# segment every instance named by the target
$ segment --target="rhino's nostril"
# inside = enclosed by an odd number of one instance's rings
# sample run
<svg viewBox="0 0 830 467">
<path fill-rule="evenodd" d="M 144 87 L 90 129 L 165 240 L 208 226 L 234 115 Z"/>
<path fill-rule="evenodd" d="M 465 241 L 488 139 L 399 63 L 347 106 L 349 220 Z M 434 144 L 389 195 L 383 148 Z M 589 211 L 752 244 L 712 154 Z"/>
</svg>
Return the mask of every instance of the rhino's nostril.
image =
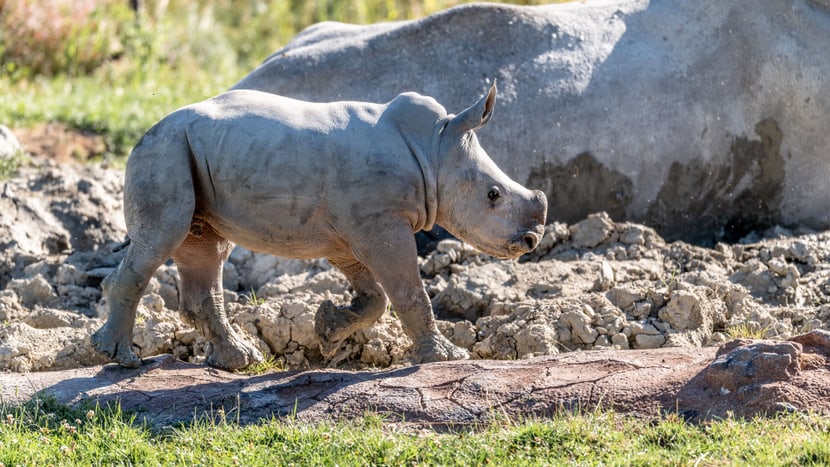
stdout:
<svg viewBox="0 0 830 467">
<path fill-rule="evenodd" d="M 532 250 L 536 248 L 538 241 L 537 235 L 529 232 L 523 235 L 522 238 L 525 244 L 528 248 L 530 250 Z"/>
</svg>

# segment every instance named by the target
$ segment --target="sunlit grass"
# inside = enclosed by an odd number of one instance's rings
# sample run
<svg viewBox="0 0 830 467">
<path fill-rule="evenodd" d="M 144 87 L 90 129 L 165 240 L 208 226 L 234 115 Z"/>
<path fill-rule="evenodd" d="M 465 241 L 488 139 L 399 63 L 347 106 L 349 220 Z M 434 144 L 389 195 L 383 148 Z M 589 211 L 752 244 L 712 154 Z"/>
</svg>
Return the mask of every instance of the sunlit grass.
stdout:
<svg viewBox="0 0 830 467">
<path fill-rule="evenodd" d="M 756 323 L 742 322 L 729 326 L 726 330 L 727 336 L 731 339 L 765 339 L 770 330 L 770 326 L 762 327 Z"/>
<path fill-rule="evenodd" d="M 505 465 L 830 465 L 830 419 L 800 413 L 746 421 L 731 418 L 694 425 L 673 414 L 652 421 L 636 419 L 605 411 L 578 413 L 562 412 L 546 420 L 513 420 L 497 417 L 488 424 L 433 428 L 403 423 L 397 418 L 368 413 L 358 420 L 337 422 L 303 422 L 291 417 L 281 419 L 267 418 L 256 424 L 240 426 L 233 415 L 221 411 L 186 424 L 155 431 L 140 425 L 117 409 L 92 408 L 72 409 L 47 400 L 16 408 L 0 407 L 0 462 L 4 465 L 111 465 L 115 464 L 188 465 Z"/>
<path fill-rule="evenodd" d="M 166 114 L 181 106 L 204 99 L 222 91 L 239 77 L 230 70 L 226 76 L 220 73 L 196 69 L 189 72 L 186 78 L 176 77 L 176 70 L 161 67 L 151 78 L 124 82 L 105 80 L 95 77 L 37 79 L 32 81 L 10 82 L 0 77 L 0 122 L 6 122 L 13 127 L 27 127 L 44 122 L 62 122 L 79 129 L 91 130 L 104 136 L 111 156 L 117 157 L 124 156 L 147 129 Z"/>
</svg>

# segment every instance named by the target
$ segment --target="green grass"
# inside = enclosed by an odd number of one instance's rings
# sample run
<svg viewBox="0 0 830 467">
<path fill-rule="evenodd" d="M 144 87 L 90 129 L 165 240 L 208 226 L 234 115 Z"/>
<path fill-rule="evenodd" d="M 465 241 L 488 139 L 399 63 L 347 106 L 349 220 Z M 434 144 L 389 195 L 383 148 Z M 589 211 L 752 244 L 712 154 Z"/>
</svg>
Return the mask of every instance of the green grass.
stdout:
<svg viewBox="0 0 830 467">
<path fill-rule="evenodd" d="M 284 371 L 286 370 L 285 362 L 284 359 L 276 357 L 272 355 L 267 357 L 261 362 L 253 364 L 240 371 L 239 369 L 239 373 L 250 375 L 261 375 L 275 372 Z"/>
<path fill-rule="evenodd" d="M 0 465 L 298 465 L 565 465 L 830 465 L 830 419 L 800 414 L 746 421 L 730 419 L 692 425 L 673 415 L 651 422 L 605 412 L 576 414 L 562 413 L 548 420 L 509 421 L 500 419 L 485 426 L 465 426 L 447 430 L 416 428 L 371 414 L 354 421 L 335 423 L 305 423 L 292 419 L 269 419 L 249 426 L 237 426 L 232 415 L 221 414 L 211 422 L 203 419 L 158 433 L 137 424 L 118 410 L 71 409 L 48 400 L 15 408 L 0 408 Z"/>
<path fill-rule="evenodd" d="M 19 151 L 9 157 L 0 157 L 0 180 L 11 178 L 16 175 L 20 167 L 23 166 L 29 162 L 29 158 L 24 151 Z"/>
<path fill-rule="evenodd" d="M 96 76 L 39 78 L 14 82 L 0 74 L 0 122 L 12 122 L 12 127 L 25 127 L 46 122 L 62 122 L 79 129 L 89 130 L 104 135 L 111 158 L 125 156 L 141 135 L 154 123 L 173 110 L 184 105 L 201 100 L 228 88 L 243 76 L 243 71 L 233 68 L 223 71 L 199 69 L 190 70 L 184 80 L 180 75 L 183 71 L 168 67 L 159 67 L 156 72 L 137 79 L 122 79 Z"/>
<path fill-rule="evenodd" d="M 765 339 L 770 329 L 770 325 L 762 328 L 756 324 L 745 322 L 729 326 L 726 330 L 727 336 L 731 339 L 757 339 L 755 340 Z"/>
</svg>

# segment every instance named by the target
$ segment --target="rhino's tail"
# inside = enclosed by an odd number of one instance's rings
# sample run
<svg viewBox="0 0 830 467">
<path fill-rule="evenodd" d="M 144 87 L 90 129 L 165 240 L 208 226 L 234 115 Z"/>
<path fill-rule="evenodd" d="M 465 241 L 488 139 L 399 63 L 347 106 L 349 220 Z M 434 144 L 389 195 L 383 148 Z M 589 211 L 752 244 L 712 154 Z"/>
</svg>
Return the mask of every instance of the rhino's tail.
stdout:
<svg viewBox="0 0 830 467">
<path fill-rule="evenodd" d="M 124 249 L 131 244 L 131 240 L 129 236 L 124 241 L 118 244 L 114 245 L 111 250 L 113 254 L 119 252 Z"/>
</svg>

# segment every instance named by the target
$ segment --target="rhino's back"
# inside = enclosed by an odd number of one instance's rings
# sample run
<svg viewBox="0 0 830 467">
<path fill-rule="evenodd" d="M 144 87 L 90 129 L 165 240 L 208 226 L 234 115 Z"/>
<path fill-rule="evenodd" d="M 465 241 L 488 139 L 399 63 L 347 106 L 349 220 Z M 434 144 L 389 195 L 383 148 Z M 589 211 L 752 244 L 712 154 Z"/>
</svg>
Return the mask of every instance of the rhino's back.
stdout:
<svg viewBox="0 0 830 467">
<path fill-rule="evenodd" d="M 207 177 L 206 181 L 214 190 L 217 203 L 225 201 L 237 205 L 241 200 L 260 201 L 262 196 L 288 194 L 321 197 L 325 195 L 332 178 L 339 175 L 352 165 L 356 155 L 369 149 L 362 147 L 372 140 L 370 135 L 377 131 L 377 118 L 383 107 L 373 104 L 343 103 L 322 104 L 305 102 L 259 92 L 235 91 L 221 95 L 181 110 L 188 141 L 199 175 Z"/>
</svg>

